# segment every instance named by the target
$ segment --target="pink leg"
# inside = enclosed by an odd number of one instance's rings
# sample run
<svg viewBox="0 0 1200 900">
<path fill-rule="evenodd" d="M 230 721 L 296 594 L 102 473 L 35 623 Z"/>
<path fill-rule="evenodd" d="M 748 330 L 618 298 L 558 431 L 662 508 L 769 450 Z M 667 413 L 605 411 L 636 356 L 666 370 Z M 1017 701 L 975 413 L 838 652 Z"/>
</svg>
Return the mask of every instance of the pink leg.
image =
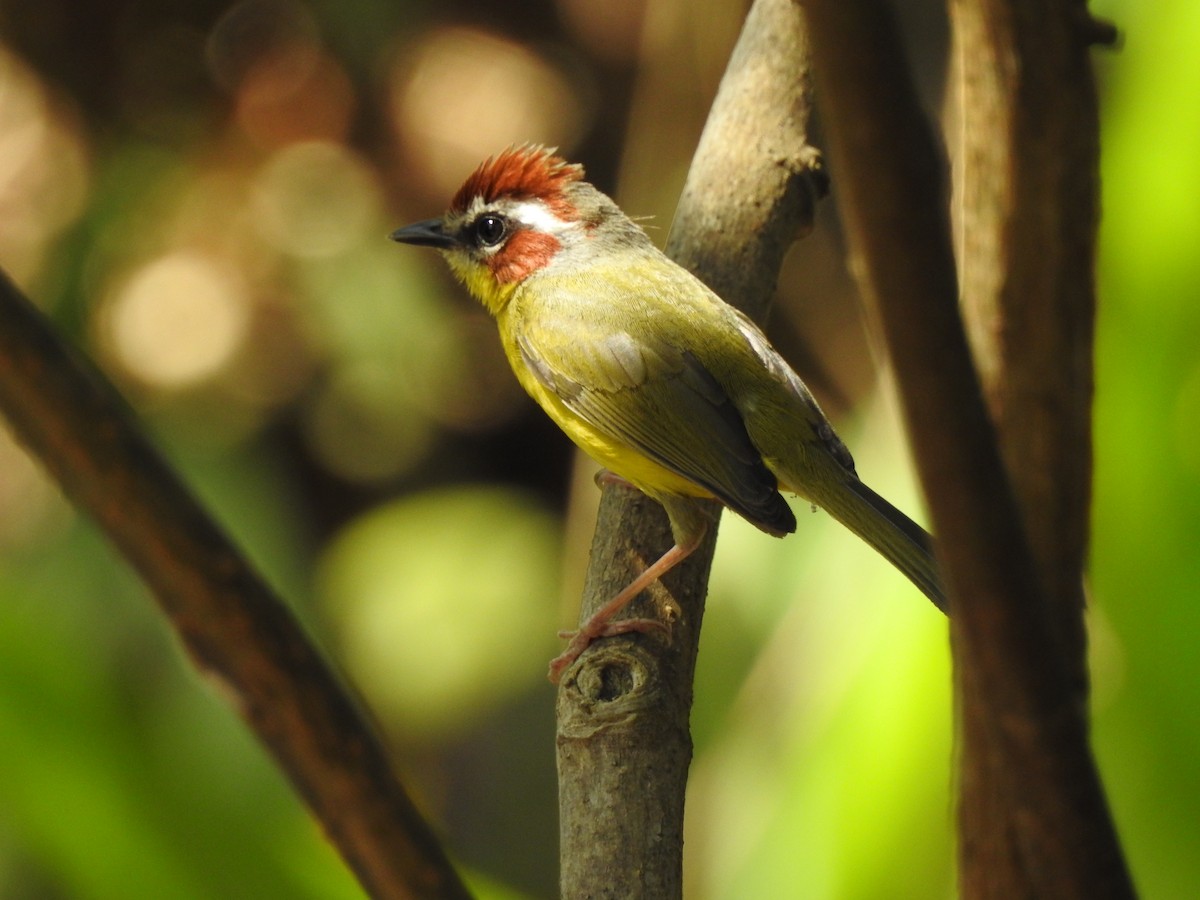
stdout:
<svg viewBox="0 0 1200 900">
<path fill-rule="evenodd" d="M 578 632 L 560 632 L 560 636 L 570 641 L 563 653 L 550 662 L 549 677 L 551 682 L 557 684 L 562 674 L 595 639 L 633 632 L 667 631 L 667 627 L 662 622 L 651 619 L 629 619 L 612 622 L 612 617 L 619 613 L 626 605 L 651 584 L 684 560 L 697 548 L 704 533 L 702 529 L 683 544 L 677 543 L 660 558 L 639 575 L 636 579 L 588 619 Z"/>
</svg>

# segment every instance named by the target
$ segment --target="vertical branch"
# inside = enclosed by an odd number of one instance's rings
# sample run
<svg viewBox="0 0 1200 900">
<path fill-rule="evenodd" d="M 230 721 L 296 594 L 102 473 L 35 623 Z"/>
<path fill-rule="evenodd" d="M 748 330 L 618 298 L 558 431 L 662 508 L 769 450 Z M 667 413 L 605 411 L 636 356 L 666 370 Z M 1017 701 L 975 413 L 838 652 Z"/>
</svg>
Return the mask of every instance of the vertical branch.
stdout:
<svg viewBox="0 0 1200 900">
<path fill-rule="evenodd" d="M 1064 653 L 1083 688 L 1082 578 L 1087 546 L 1092 467 L 1091 418 L 1099 148 L 1098 110 L 1087 45 L 1075 4 L 1016 0 L 957 0 L 952 4 L 955 108 L 957 117 L 955 205 L 964 309 L 990 412 L 1000 434 L 1002 453 L 1013 481 L 1044 591 L 1053 602 Z"/>
<path fill-rule="evenodd" d="M 1048 585 L 1026 541 L 1027 528 L 1018 512 L 1031 496 L 1011 488 L 959 318 L 955 265 L 951 247 L 943 164 L 936 139 L 917 102 L 890 13 L 881 0 L 806 0 L 841 203 L 863 293 L 877 305 L 893 361 L 924 487 L 939 537 L 939 552 L 949 589 L 955 670 L 972 746 L 964 753 L 963 802 L 978 790 L 1006 797 L 1013 853 L 989 860 L 1011 871 L 990 871 L 964 858 L 965 896 L 1126 897 L 1133 892 L 1090 750 L 1073 661 L 1064 660 L 1057 621 L 1043 595 Z M 975 835 L 967 832 L 961 842 L 969 856 Z M 1095 205 L 1088 203 L 1083 212 L 1090 229 Z M 989 780 L 983 789 L 965 782 L 977 777 Z M 987 761 L 973 766 L 974 754 Z M 959 827 L 973 826 L 967 815 Z"/>
<path fill-rule="evenodd" d="M 1095 240 L 1098 214 L 1099 117 L 1082 5 L 1025 0 L 956 0 L 951 6 L 954 35 L 954 67 L 957 242 L 962 266 L 962 300 L 991 415 L 997 426 L 1002 456 L 1010 473 L 1061 658 L 1080 710 L 1086 707 L 1087 682 L 1082 573 L 1086 557 L 1091 483 Z M 1028 834 L 996 756 L 987 750 L 988 732 L 976 694 L 981 687 L 966 669 L 959 680 L 962 716 L 961 881 L 967 896 L 1021 896 L 1035 891 L 1037 884 L 1020 860 Z"/>
<path fill-rule="evenodd" d="M 558 695 L 558 756 L 563 897 L 681 897 L 683 804 L 691 747 L 688 722 L 704 595 L 715 541 L 715 527 L 699 551 L 631 606 L 629 616 L 651 615 L 654 603 L 669 605 L 676 617 L 670 642 L 642 635 L 622 636 L 593 644 L 564 679 Z M 668 245 L 668 254 L 694 271 L 727 300 L 761 317 L 773 292 L 782 256 L 793 239 L 810 228 L 814 204 L 822 189 L 818 155 L 806 142 L 810 106 L 806 36 L 800 9 L 789 0 L 755 0 L 725 74 L 689 174 Z M 602 498 L 581 613 L 584 620 L 671 544 L 670 532 L 660 506 L 634 491 L 611 486 Z"/>
</svg>

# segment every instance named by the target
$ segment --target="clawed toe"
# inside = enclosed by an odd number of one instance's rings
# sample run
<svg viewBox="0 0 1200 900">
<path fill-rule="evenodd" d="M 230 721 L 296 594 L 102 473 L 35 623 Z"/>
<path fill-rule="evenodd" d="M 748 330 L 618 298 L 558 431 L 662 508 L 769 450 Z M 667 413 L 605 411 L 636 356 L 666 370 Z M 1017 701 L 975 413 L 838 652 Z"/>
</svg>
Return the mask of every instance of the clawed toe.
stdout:
<svg viewBox="0 0 1200 900">
<path fill-rule="evenodd" d="M 663 622 L 652 619 L 626 619 L 604 623 L 598 627 L 576 631 L 558 631 L 558 637 L 570 641 L 563 652 L 550 662 L 548 676 L 552 683 L 557 684 L 561 678 L 562 673 L 573 664 L 587 647 L 596 639 L 631 633 L 659 633 L 665 636 L 670 636 L 670 627 Z"/>
</svg>

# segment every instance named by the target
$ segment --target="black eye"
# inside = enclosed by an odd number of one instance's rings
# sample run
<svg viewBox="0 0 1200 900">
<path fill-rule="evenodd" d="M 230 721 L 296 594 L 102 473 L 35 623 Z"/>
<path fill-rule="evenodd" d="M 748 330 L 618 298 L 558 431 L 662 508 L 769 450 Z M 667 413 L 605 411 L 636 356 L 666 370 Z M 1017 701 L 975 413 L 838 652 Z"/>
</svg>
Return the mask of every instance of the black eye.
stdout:
<svg viewBox="0 0 1200 900">
<path fill-rule="evenodd" d="M 475 222 L 474 229 L 477 240 L 482 246 L 489 247 L 495 246 L 503 240 L 508 231 L 506 218 L 496 214 L 483 214 Z"/>
</svg>

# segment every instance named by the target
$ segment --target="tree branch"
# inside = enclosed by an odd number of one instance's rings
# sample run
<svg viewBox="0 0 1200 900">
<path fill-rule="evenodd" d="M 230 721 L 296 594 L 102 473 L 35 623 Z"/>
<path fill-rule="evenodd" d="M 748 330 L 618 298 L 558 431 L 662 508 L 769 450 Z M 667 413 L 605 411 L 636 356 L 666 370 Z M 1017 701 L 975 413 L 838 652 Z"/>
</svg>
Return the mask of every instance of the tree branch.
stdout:
<svg viewBox="0 0 1200 900">
<path fill-rule="evenodd" d="M 984 403 L 959 316 L 955 265 L 951 246 L 943 164 L 934 135 L 917 103 L 890 14 L 880 0 L 806 0 L 842 210 L 864 295 L 876 303 L 890 349 L 922 480 L 939 538 L 939 553 L 950 595 L 952 643 L 962 702 L 979 706 L 963 717 L 981 728 L 972 751 L 991 756 L 991 764 L 979 771 L 967 765 L 964 780 L 982 770 L 996 780 L 987 790 L 1008 793 L 1017 831 L 1013 837 L 1018 875 L 982 871 L 962 883 L 966 896 L 1131 897 L 1132 889 L 1089 746 L 1072 663 L 1064 661 L 1056 621 L 1044 596 L 1045 583 L 1025 538 L 1040 532 L 1024 526 Z M 1005 893 L 1011 884 L 1025 885 L 1029 890 Z"/>
<path fill-rule="evenodd" d="M 628 615 L 662 617 L 657 605 L 673 611 L 675 620 L 670 642 L 636 634 L 595 643 L 562 682 L 558 697 L 558 756 L 563 897 L 681 897 L 683 805 L 691 745 L 688 721 L 704 597 L 717 532 L 714 526 L 700 550 L 632 605 Z M 772 295 L 783 255 L 797 235 L 810 230 L 815 200 L 825 190 L 818 155 L 806 140 L 811 106 L 805 28 L 799 8 L 789 0 L 755 0 L 725 74 L 691 168 L 668 243 L 667 254 L 696 273 L 728 301 L 761 318 Z M 634 491 L 617 486 L 604 489 L 581 610 L 582 622 L 672 544 L 662 507 Z"/>
<path fill-rule="evenodd" d="M 1079 710 L 1086 709 L 1087 685 L 1083 582 L 1089 527 L 1095 290 L 1095 239 L 1098 215 L 1099 120 L 1082 5 L 1024 0 L 961 0 L 952 4 L 957 128 L 957 225 L 965 310 L 1001 452 L 1013 482 L 1059 652 Z M 988 727 L 975 696 L 980 687 L 970 670 L 962 669 L 959 686 L 963 716 L 961 826 L 961 880 L 966 896 L 1026 896 L 1042 886 L 1029 870 L 1022 845 L 1033 843 L 1029 826 L 995 754 L 988 752 Z M 1122 860 L 1101 854 L 1104 846 L 1081 847 L 1116 886 Z M 1067 794 L 1085 789 L 1068 782 L 1061 787 Z"/>
<path fill-rule="evenodd" d="M 73 502 L 91 514 L 142 577 L 198 668 L 227 688 L 241 714 L 284 770 L 368 892 L 376 898 L 464 898 L 469 896 L 435 837 L 392 772 L 386 752 L 294 618 L 196 502 L 135 425 L 134 417 L 106 380 L 62 342 L 28 301 L 0 272 L 0 406 L 20 440 L 39 457 Z"/>
</svg>

